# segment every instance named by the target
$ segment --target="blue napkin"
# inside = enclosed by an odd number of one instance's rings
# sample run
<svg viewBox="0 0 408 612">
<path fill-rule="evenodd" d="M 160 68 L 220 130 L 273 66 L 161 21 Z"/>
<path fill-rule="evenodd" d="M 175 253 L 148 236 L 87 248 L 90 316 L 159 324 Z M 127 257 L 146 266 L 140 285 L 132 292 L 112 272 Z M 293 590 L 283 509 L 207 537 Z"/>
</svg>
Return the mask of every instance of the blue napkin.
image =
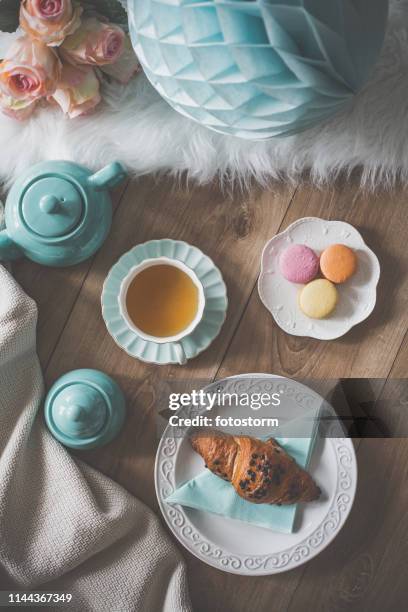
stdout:
<svg viewBox="0 0 408 612">
<path fill-rule="evenodd" d="M 237 494 L 231 484 L 214 475 L 210 470 L 206 470 L 183 485 L 166 498 L 166 502 L 170 504 L 176 504 L 242 521 L 258 526 L 285 533 L 292 533 L 294 529 L 297 505 L 279 506 L 274 505 L 254 504 L 243 499 Z M 299 466 L 307 468 L 316 442 L 318 418 L 316 410 L 308 413 L 307 417 L 311 419 L 311 435 L 307 438 L 276 438 L 279 444 L 295 459 Z"/>
</svg>

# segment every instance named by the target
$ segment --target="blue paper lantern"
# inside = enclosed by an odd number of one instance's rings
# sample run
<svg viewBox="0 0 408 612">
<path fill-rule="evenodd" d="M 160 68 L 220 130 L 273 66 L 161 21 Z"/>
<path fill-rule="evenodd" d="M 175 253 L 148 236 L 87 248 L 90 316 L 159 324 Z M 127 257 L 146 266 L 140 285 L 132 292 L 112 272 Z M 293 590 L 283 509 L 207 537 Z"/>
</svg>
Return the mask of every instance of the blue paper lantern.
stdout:
<svg viewBox="0 0 408 612">
<path fill-rule="evenodd" d="M 130 28 L 133 44 L 149 80 L 162 96 L 179 112 L 219 132 L 255 140 L 296 133 L 315 124 L 340 110 L 362 86 L 379 55 L 384 38 L 388 8 L 388 0 L 129 0 L 128 5 Z"/>
</svg>

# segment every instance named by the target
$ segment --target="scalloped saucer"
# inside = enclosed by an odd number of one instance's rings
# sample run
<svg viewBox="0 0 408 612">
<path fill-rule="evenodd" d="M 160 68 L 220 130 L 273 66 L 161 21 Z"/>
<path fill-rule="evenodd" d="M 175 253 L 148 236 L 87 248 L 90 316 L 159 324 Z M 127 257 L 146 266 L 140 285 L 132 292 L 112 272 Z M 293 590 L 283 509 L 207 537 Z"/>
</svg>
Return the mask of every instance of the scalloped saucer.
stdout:
<svg viewBox="0 0 408 612">
<path fill-rule="evenodd" d="M 142 339 L 126 322 L 121 313 L 119 302 L 120 287 L 123 281 L 132 269 L 147 259 L 166 257 L 180 261 L 193 270 L 203 286 L 206 303 L 202 320 L 193 332 L 181 340 L 187 359 L 192 359 L 206 349 L 218 335 L 225 320 L 228 305 L 227 292 L 221 273 L 209 257 L 203 254 L 199 249 L 184 242 L 167 239 L 150 241 L 136 246 L 120 258 L 110 271 L 105 281 L 102 293 L 102 312 L 108 331 L 116 343 L 131 356 L 145 362 L 162 365 L 179 363 L 179 353 L 177 349 L 177 343 L 168 343 L 160 344 Z"/>
<path fill-rule="evenodd" d="M 264 248 L 262 256 L 261 272 L 258 283 L 258 289 L 261 300 L 276 322 L 286 333 L 297 336 L 306 336 L 322 340 L 332 340 L 343 336 L 354 326 L 365 320 L 372 312 L 376 303 L 376 290 L 380 275 L 380 265 L 377 257 L 365 243 L 358 230 L 348 223 L 337 221 L 327 221 L 319 218 L 307 217 L 298 220 L 290 225 L 285 231 L 273 237 Z M 319 254 L 331 244 L 342 243 L 355 250 L 358 258 L 358 268 L 356 274 L 347 282 L 338 286 L 339 302 L 333 314 L 329 317 L 321 320 L 311 319 L 305 316 L 298 306 L 298 293 L 301 286 L 291 283 L 280 274 L 278 262 L 280 254 L 286 247 L 294 243 L 307 245 Z"/>
<path fill-rule="evenodd" d="M 180 486 L 203 471 L 203 460 L 193 450 L 188 438 L 189 428 L 178 427 L 177 438 L 172 427 L 168 425 L 161 439 L 156 456 L 155 471 L 155 481 L 156 493 L 161 511 L 174 536 L 194 555 L 204 562 L 226 572 L 250 576 L 275 574 L 293 569 L 312 559 L 332 542 L 344 525 L 353 505 L 357 484 L 357 462 L 352 441 L 348 438 L 330 438 L 332 423 L 323 437 L 319 435 L 308 470 L 322 490 L 322 498 L 315 502 L 299 505 L 296 530 L 291 534 L 281 533 L 236 520 L 166 502 L 166 498 Z M 270 374 L 244 374 L 217 381 L 206 387 L 205 392 L 221 391 L 225 393 L 262 392 L 270 393 L 278 389 L 282 390 L 288 406 L 293 401 L 299 408 L 306 409 L 313 405 L 322 405 L 323 399 L 315 391 L 296 381 Z M 213 409 L 213 414 L 228 416 L 229 407 L 221 406 Z M 248 408 L 235 406 L 234 416 L 248 416 Z M 256 412 L 257 417 L 270 417 L 270 408 L 263 407 Z M 338 426 L 334 422 L 333 435 L 338 435 Z"/>
</svg>

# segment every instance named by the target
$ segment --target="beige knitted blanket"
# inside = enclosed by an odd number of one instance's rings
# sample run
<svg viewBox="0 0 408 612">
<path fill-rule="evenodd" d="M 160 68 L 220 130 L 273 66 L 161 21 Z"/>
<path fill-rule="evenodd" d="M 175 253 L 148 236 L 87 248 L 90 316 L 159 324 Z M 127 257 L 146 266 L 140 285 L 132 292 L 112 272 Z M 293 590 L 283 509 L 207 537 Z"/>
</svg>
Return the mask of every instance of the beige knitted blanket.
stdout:
<svg viewBox="0 0 408 612">
<path fill-rule="evenodd" d="M 162 530 L 158 520 L 149 509 L 119 486 L 90 467 L 72 457 L 46 430 L 41 413 L 43 390 L 42 376 L 35 348 L 37 311 L 35 303 L 27 297 L 7 271 L 0 265 L 0 590 L 8 588 L 66 591 L 74 595 L 69 609 L 81 611 L 138 612 L 186 612 L 190 610 L 185 568 L 176 550 Z"/>
</svg>

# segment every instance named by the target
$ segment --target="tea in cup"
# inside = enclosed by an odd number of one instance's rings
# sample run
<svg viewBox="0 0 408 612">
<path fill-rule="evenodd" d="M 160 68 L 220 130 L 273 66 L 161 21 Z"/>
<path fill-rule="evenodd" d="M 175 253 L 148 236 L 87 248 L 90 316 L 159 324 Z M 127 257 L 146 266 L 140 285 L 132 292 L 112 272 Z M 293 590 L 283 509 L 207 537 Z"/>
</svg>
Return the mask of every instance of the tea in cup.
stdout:
<svg viewBox="0 0 408 612">
<path fill-rule="evenodd" d="M 193 270 L 180 261 L 165 257 L 144 260 L 140 265 L 133 268 L 123 281 L 120 289 L 119 302 L 121 313 L 130 328 L 146 341 L 162 344 L 167 343 L 173 343 L 176 348 L 179 364 L 185 364 L 187 360 L 181 340 L 192 333 L 196 328 L 202 319 L 205 306 L 205 298 L 203 286 Z"/>
</svg>

